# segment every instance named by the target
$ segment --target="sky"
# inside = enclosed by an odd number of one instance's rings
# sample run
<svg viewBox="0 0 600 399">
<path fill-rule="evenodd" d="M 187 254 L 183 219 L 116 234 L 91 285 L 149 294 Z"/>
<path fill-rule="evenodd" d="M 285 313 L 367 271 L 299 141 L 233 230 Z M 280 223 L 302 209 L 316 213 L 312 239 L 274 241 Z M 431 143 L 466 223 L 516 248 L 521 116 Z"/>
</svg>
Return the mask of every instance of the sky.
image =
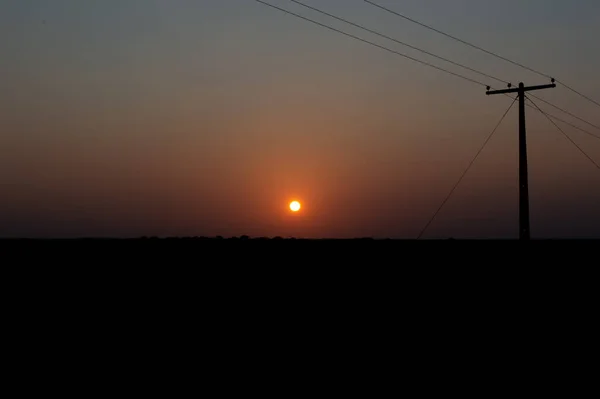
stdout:
<svg viewBox="0 0 600 399">
<path fill-rule="evenodd" d="M 329 238 L 417 238 L 512 102 L 506 96 L 486 96 L 484 87 L 390 53 L 249 0 L 0 0 L 0 237 L 267 236 Z M 600 2 L 593 0 L 503 0 L 378 0 L 380 4 L 553 77 L 600 102 L 600 51 Z M 531 232 L 533 238 L 600 238 L 600 171 L 540 113 L 527 107 Z M 425 232 L 423 238 L 518 238 L 518 108 L 514 105 L 463 180 Z M 305 0 L 305 3 L 514 84 L 547 84 L 549 79 L 482 53 L 358 0 Z M 499 83 L 318 14 L 287 0 L 266 0 L 275 5 L 500 89 Z M 560 85 L 534 94 L 600 126 L 598 107 Z M 574 142 L 600 165 L 600 140 L 558 123 Z M 600 136 L 600 131 L 538 101 L 542 109 Z M 292 215 L 287 206 L 292 199 L 302 202 L 302 211 Z"/>
</svg>

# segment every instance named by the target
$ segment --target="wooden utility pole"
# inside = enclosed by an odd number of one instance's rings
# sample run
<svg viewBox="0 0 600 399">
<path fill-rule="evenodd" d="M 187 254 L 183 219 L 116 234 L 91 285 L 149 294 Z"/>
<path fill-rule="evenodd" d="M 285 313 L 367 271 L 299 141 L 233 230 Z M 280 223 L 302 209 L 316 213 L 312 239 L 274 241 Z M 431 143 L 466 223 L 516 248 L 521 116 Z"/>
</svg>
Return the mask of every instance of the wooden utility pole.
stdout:
<svg viewBox="0 0 600 399">
<path fill-rule="evenodd" d="M 519 238 L 522 240 L 530 240 L 530 234 L 529 206 L 528 179 L 528 168 L 527 155 L 526 134 L 525 111 L 525 92 L 552 88 L 556 87 L 555 80 L 552 78 L 552 84 L 526 87 L 521 81 L 518 88 L 511 88 L 510 83 L 508 89 L 491 91 L 489 85 L 486 94 L 488 95 L 501 94 L 518 93 L 519 103 L 519 227 L 520 231 Z"/>
</svg>

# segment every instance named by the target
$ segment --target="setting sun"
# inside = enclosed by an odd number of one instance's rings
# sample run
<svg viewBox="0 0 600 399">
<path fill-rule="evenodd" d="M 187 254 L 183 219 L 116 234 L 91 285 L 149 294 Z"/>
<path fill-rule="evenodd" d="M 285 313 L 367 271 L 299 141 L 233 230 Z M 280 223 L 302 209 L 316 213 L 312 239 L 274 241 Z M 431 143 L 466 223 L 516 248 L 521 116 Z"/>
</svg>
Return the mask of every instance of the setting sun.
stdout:
<svg viewBox="0 0 600 399">
<path fill-rule="evenodd" d="M 301 209 L 301 205 L 298 201 L 294 201 L 290 203 L 289 207 L 292 212 L 297 212 Z"/>
</svg>

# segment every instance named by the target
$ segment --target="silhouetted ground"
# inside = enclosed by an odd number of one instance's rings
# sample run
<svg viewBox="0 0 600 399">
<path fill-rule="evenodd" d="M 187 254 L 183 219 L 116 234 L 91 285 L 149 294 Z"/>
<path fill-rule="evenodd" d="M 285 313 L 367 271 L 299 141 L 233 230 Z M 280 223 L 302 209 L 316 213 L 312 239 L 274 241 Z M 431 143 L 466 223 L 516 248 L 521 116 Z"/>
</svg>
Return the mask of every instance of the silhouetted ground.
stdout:
<svg viewBox="0 0 600 399">
<path fill-rule="evenodd" d="M 217 244 L 221 242 L 270 242 L 275 244 L 279 242 L 284 243 L 296 242 L 301 243 L 396 243 L 400 244 L 455 241 L 466 242 L 519 242 L 519 239 L 495 239 L 491 238 L 475 239 L 439 238 L 431 239 L 427 238 L 421 239 L 400 239 L 378 238 L 322 238 L 268 237 L 250 237 L 246 236 L 232 237 L 219 237 L 150 237 L 128 238 L 95 237 L 91 238 L 50 238 L 46 239 L 34 238 L 0 238 L 0 243 L 40 243 L 44 242 L 67 243 L 114 242 L 145 243 L 157 243 L 184 242 L 204 244 Z M 535 242 L 546 241 L 589 241 L 600 242 L 600 239 L 539 239 L 533 238 L 529 241 Z"/>
<path fill-rule="evenodd" d="M 89 238 L 85 237 L 77 238 L 50 238 L 46 239 L 34 238 L 0 238 L 0 242 L 5 244 L 14 243 L 70 243 L 74 244 L 97 243 L 106 243 L 110 242 L 119 243 L 184 243 L 211 244 L 238 242 L 264 243 L 266 242 L 275 244 L 280 243 L 346 243 L 350 244 L 365 243 L 413 244 L 419 243 L 446 242 L 521 242 L 517 239 L 473 239 L 441 238 L 432 239 L 426 238 L 418 240 L 416 239 L 406 239 L 372 238 L 368 237 L 360 238 L 322 238 L 268 237 L 251 237 L 247 236 L 225 237 L 200 237 L 149 237 L 127 238 L 95 237 Z M 533 238 L 529 241 L 536 242 L 559 241 L 567 242 L 572 241 L 587 241 L 600 243 L 600 239 L 537 239 Z"/>
<path fill-rule="evenodd" d="M 274 238 L 177 238 L 38 240 L 0 240 L 0 250 L 5 291 L 11 289 L 13 293 L 6 295 L 8 309 L 21 305 L 20 314 L 31 321 L 45 305 L 51 321 L 30 330 L 36 334 L 46 326 L 56 326 L 55 315 L 61 311 L 79 326 L 82 317 L 88 315 L 94 320 L 92 330 L 97 328 L 96 316 L 100 314 L 111 320 L 134 322 L 142 311 L 151 321 L 146 330 L 152 330 L 158 324 L 170 329 L 175 323 L 198 324 L 197 337 L 227 322 L 233 323 L 223 330 L 236 335 L 232 342 L 256 327 L 256 314 L 261 313 L 279 329 L 296 330 L 299 314 L 311 319 L 318 315 L 324 320 L 334 320 L 342 310 L 359 325 L 370 325 L 370 321 L 355 321 L 357 310 L 394 324 L 401 320 L 403 329 L 422 323 L 404 323 L 406 311 L 416 312 L 419 318 L 440 320 L 441 324 L 430 327 L 431 333 L 444 334 L 443 328 L 455 329 L 457 312 L 467 311 L 469 318 L 479 323 L 483 316 L 491 317 L 496 329 L 498 313 L 514 315 L 514 309 L 526 314 L 526 320 L 535 320 L 543 307 L 554 315 L 568 299 L 575 303 L 567 308 L 569 313 L 585 304 L 593 304 L 597 281 L 593 260 L 597 257 L 598 241 L 577 241 L 545 240 L 523 243 L 516 240 L 375 240 L 367 238 L 310 240 Z M 441 321 L 435 313 L 444 308 L 447 320 Z M 286 328 L 280 324 L 286 317 L 292 321 Z M 213 320 L 206 320 L 207 311 L 217 315 Z M 157 319 L 157 312 L 165 315 L 163 320 Z M 188 325 L 176 331 L 188 331 Z M 123 331 L 120 323 L 115 331 Z"/>
<path fill-rule="evenodd" d="M 48 239 L 0 239 L 0 249 L 6 262 L 32 262 L 50 264 L 75 261 L 85 265 L 134 266 L 154 267 L 167 265 L 206 266 L 222 265 L 253 268 L 268 264 L 293 267 L 332 266 L 342 266 L 347 267 L 380 265 L 410 267 L 448 267 L 453 268 L 471 265 L 490 268 L 535 267 L 544 264 L 576 265 L 589 263 L 589 259 L 593 259 L 599 247 L 600 240 L 533 240 L 526 242 L 507 240 L 427 239 L 417 240 L 357 238 L 353 239 L 305 239 L 276 237 L 272 238 L 243 236 L 239 237 L 170 237 L 164 238 L 148 237 L 124 239 L 112 238 Z"/>
<path fill-rule="evenodd" d="M 512 262 L 521 262 L 531 253 L 520 252 L 519 254 L 505 251 L 513 249 L 521 251 L 526 244 L 534 248 L 541 248 L 545 251 L 555 251 L 565 247 L 590 243 L 589 247 L 598 248 L 599 240 L 585 240 L 533 239 L 528 243 L 517 240 L 495 239 L 383 239 L 364 238 L 344 239 L 312 239 L 272 237 L 240 237 L 183 237 L 99 238 L 57 239 L 0 239 L 1 248 L 32 248 L 24 252 L 35 256 L 34 248 L 63 249 L 79 253 L 93 251 L 98 257 L 115 249 L 131 253 L 130 249 L 140 256 L 157 251 L 172 252 L 175 257 L 184 250 L 193 253 L 196 259 L 213 262 L 238 260 L 258 252 L 264 252 L 266 257 L 272 256 L 287 257 L 287 261 L 294 262 L 300 257 L 311 256 L 315 262 L 330 261 L 332 256 L 341 259 L 348 256 L 350 261 L 355 261 L 348 254 L 360 252 L 369 254 L 374 257 L 391 256 L 385 259 L 385 263 L 404 262 L 439 263 L 448 259 L 442 260 L 444 256 L 450 256 L 458 250 L 462 259 L 458 260 L 463 262 L 472 257 L 484 258 L 487 264 L 495 264 L 499 258 L 510 256 Z M 218 258 L 202 257 L 210 252 L 218 252 Z M 552 246 L 560 241 L 560 245 Z"/>
</svg>

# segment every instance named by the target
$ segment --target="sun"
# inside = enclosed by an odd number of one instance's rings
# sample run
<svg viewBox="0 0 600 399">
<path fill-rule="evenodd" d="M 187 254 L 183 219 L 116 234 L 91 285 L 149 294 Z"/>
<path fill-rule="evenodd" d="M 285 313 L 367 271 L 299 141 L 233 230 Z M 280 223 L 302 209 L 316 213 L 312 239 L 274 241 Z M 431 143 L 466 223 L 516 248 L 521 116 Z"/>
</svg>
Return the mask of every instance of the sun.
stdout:
<svg viewBox="0 0 600 399">
<path fill-rule="evenodd" d="M 301 205 L 300 202 L 296 201 L 292 201 L 289 205 L 290 210 L 293 212 L 297 212 L 301 209 Z"/>
</svg>

